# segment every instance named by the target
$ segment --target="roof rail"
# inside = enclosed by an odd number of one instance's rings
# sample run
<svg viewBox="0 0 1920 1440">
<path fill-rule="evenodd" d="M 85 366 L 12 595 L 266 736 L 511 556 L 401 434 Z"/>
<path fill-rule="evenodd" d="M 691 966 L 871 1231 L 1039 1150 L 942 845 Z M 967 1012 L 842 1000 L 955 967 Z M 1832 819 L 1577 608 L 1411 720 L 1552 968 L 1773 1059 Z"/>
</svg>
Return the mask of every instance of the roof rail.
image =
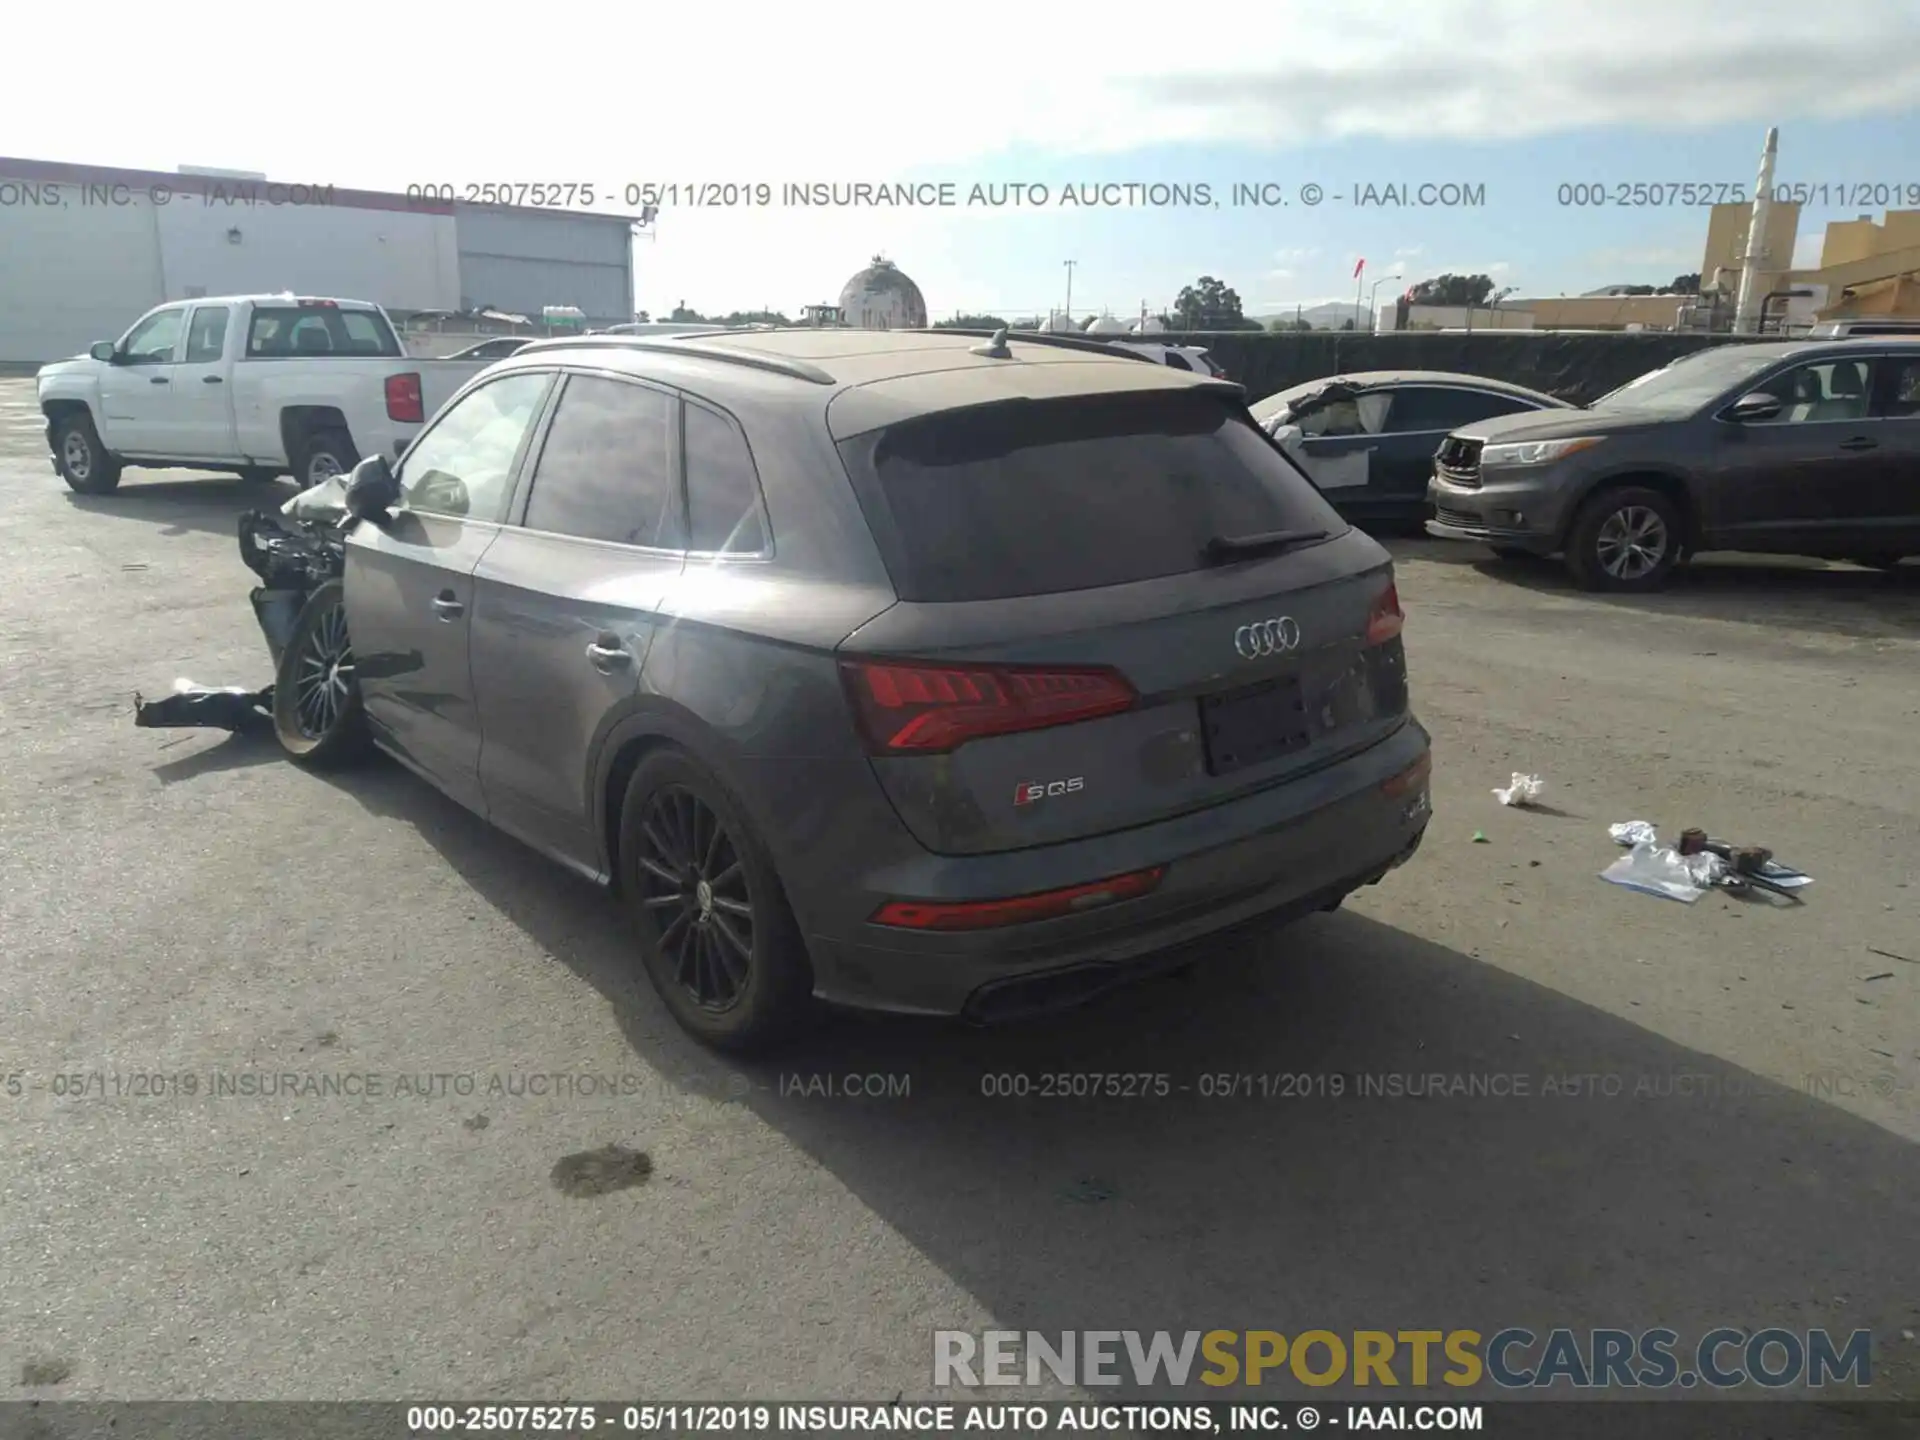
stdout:
<svg viewBox="0 0 1920 1440">
<path fill-rule="evenodd" d="M 1100 340 L 1042 332 L 1025 332 L 1006 329 L 997 330 L 965 328 L 927 327 L 904 332 L 982 338 L 992 340 L 997 336 L 1005 343 L 1035 343 L 1142 361 L 1151 364 L 1158 364 L 1150 356 Z"/>
<path fill-rule="evenodd" d="M 611 349 L 634 350 L 714 360 L 778 374 L 818 385 L 837 385 L 835 377 L 819 367 L 804 361 L 729 347 L 695 343 L 708 339 L 707 335 L 690 334 L 683 336 L 647 336 L 603 335 L 547 338 L 534 341 L 518 350 L 515 358 L 538 352 L 566 349 Z"/>
</svg>

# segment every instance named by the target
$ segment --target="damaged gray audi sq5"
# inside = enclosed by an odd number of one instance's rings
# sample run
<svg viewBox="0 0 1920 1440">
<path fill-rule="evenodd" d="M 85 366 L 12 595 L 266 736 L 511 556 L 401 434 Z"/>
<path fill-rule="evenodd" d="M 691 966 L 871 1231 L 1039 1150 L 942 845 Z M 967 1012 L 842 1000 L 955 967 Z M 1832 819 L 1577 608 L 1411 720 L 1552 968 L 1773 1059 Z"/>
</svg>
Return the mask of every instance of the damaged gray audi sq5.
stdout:
<svg viewBox="0 0 1920 1440">
<path fill-rule="evenodd" d="M 797 1027 L 820 1002 L 987 1021 L 1043 1012 L 1192 960 L 1191 942 L 1231 926 L 1326 911 L 1412 857 L 1428 823 L 1429 738 L 1411 711 L 1391 557 L 1343 521 L 1250 419 L 1239 387 L 1060 338 L 814 330 L 684 337 L 594 337 L 534 342 L 468 382 L 403 454 L 241 521 L 242 554 L 264 582 L 252 595 L 278 671 L 258 697 L 290 757 L 318 768 L 379 748 L 504 831 L 624 897 L 638 960 L 681 1025 L 702 1041 L 731 1050 L 765 1046 Z"/>
</svg>

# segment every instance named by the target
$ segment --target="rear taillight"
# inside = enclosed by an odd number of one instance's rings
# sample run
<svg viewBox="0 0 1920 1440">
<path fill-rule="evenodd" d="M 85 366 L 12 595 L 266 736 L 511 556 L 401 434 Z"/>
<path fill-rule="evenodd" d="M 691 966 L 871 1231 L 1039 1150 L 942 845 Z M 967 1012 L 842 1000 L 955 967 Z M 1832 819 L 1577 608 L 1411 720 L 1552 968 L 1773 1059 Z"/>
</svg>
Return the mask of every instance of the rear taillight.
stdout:
<svg viewBox="0 0 1920 1440">
<path fill-rule="evenodd" d="M 1432 757 L 1430 750 L 1423 753 L 1419 759 L 1397 775 L 1380 786 L 1381 792 L 1390 798 L 1396 798 L 1425 788 L 1431 776 Z"/>
<path fill-rule="evenodd" d="M 947 751 L 976 738 L 1035 730 L 1118 713 L 1132 708 L 1139 697 L 1119 673 L 1101 668 L 951 667 L 912 662 L 845 660 L 840 669 L 863 737 L 876 754 L 923 754 Z"/>
<path fill-rule="evenodd" d="M 402 373 L 388 376 L 385 382 L 385 395 L 387 412 L 390 420 L 403 423 L 424 423 L 424 411 L 421 380 L 417 373 Z"/>
<path fill-rule="evenodd" d="M 943 902 L 898 900 L 882 905 L 872 918 L 872 923 L 898 928 L 928 931 L 981 930 L 1062 917 L 1145 895 L 1159 886 L 1167 870 L 1163 866 L 1091 883 L 1007 899 L 961 902 Z"/>
<path fill-rule="evenodd" d="M 1368 617 L 1365 642 L 1369 646 L 1383 644 L 1401 635 L 1404 624 L 1404 616 L 1397 594 L 1397 585 L 1391 582 L 1386 589 L 1374 602 Z"/>
</svg>

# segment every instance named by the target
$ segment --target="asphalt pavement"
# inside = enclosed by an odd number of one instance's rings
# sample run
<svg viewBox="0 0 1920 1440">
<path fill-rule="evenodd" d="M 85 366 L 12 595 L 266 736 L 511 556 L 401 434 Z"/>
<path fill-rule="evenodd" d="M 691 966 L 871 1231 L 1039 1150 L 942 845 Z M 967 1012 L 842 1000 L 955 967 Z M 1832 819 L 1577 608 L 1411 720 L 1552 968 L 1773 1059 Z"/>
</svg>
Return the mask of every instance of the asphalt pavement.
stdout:
<svg viewBox="0 0 1920 1440">
<path fill-rule="evenodd" d="M 50 471 L 29 381 L 0 385 L 0 1322 L 0 1396 L 96 1398 L 887 1398 L 928 1394 L 934 1328 L 1175 1330 L 1779 1326 L 1876 1332 L 1875 1392 L 1919 1394 L 1920 1192 L 1920 578 L 1816 565 L 1709 564 L 1652 600 L 1586 597 L 1546 565 L 1499 566 L 1477 547 L 1396 541 L 1416 706 L 1436 738 L 1435 819 L 1417 860 L 1337 913 L 1211 946 L 1199 968 L 1062 1018 L 1000 1031 L 840 1016 L 795 1054 L 753 1066 L 713 1058 L 680 1035 L 638 975 L 614 904 L 385 762 L 336 780 L 300 772 L 266 740 L 132 727 L 133 692 L 271 680 L 233 533 L 237 513 L 292 492 L 218 477 L 134 471 L 113 497 L 76 497 Z M 1711 894 L 1689 907 L 1602 884 L 1610 823 L 1636 818 L 1766 845 L 1818 878 L 1791 910 Z M 1489 793 L 1517 769 L 1546 778 L 1540 809 L 1502 809 Z M 1084 1075 L 1143 1075 L 1132 1097 L 1076 1098 Z"/>
</svg>

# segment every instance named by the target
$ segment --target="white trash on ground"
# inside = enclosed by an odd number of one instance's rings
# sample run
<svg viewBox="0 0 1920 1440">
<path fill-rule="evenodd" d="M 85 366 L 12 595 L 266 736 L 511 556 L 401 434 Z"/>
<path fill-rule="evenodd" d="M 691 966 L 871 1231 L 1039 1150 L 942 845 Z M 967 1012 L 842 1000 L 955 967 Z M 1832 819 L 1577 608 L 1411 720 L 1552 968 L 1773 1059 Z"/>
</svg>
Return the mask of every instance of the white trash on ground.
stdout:
<svg viewBox="0 0 1920 1440">
<path fill-rule="evenodd" d="M 1690 904 L 1726 875 L 1728 867 L 1725 858 L 1709 853 L 1682 857 L 1674 848 L 1643 840 L 1602 872 L 1600 878 L 1624 887 Z"/>
<path fill-rule="evenodd" d="M 1610 836 L 1616 844 L 1627 847 L 1645 843 L 1655 843 L 1657 839 L 1657 829 L 1652 823 L 1641 820 L 1633 820 L 1612 825 L 1608 828 Z"/>
<path fill-rule="evenodd" d="M 1541 776 L 1514 772 L 1507 788 L 1495 788 L 1492 792 L 1502 806 L 1526 805 L 1538 799 L 1544 787 L 1544 782 Z"/>
</svg>

